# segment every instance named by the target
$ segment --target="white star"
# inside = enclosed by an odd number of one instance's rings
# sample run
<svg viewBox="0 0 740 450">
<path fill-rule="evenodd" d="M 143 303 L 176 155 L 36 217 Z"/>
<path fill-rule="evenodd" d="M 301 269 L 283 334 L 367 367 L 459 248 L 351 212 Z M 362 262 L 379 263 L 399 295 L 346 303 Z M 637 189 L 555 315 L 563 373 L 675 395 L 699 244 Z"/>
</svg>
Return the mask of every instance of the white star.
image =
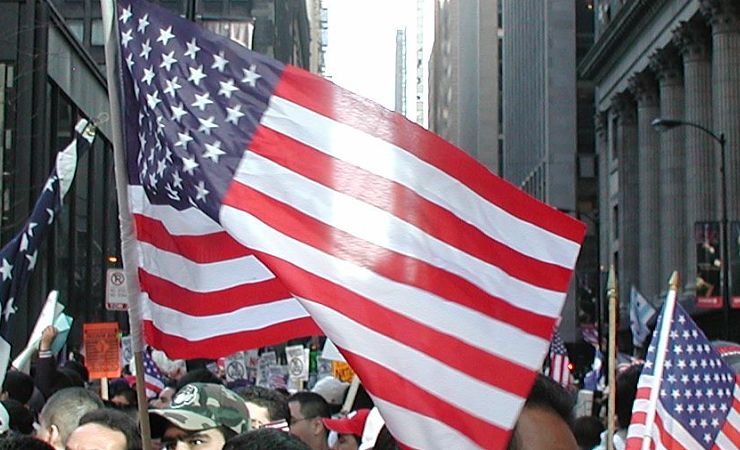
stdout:
<svg viewBox="0 0 740 450">
<path fill-rule="evenodd" d="M 131 7 L 130 4 L 127 8 L 123 8 L 123 9 L 119 18 L 121 22 L 125 24 L 129 19 L 132 15 L 131 11 Z"/>
<path fill-rule="evenodd" d="M 204 111 L 208 104 L 212 104 L 214 102 L 208 97 L 210 96 L 208 92 L 206 92 L 206 93 L 202 95 L 196 94 L 195 95 L 196 100 L 191 106 L 199 108 L 200 111 Z"/>
<path fill-rule="evenodd" d="M 12 275 L 13 265 L 10 264 L 7 260 L 8 259 L 3 258 L 2 265 L 2 267 L 0 267 L 0 272 L 2 275 L 3 282 L 4 281 L 8 279 L 12 279 Z"/>
<path fill-rule="evenodd" d="M 150 41 L 148 38 L 147 41 L 142 44 L 142 49 L 139 56 L 143 57 L 144 59 L 148 60 L 149 54 L 151 51 Z"/>
<path fill-rule="evenodd" d="M 165 80 L 166 86 L 164 90 L 164 93 L 170 95 L 173 97 L 177 96 L 176 95 L 176 91 L 182 87 L 182 86 L 177 83 L 178 77 L 176 76 L 169 80 Z"/>
<path fill-rule="evenodd" d="M 54 176 L 48 178 L 46 182 L 44 187 L 44 191 L 50 191 L 50 193 L 53 189 L 53 186 L 54 182 L 58 179 Z"/>
<path fill-rule="evenodd" d="M 29 237 L 33 237 L 33 231 L 34 229 L 37 225 L 37 223 L 33 222 L 29 222 L 28 227 L 27 234 L 28 232 Z"/>
<path fill-rule="evenodd" d="M 679 403 L 675 405 L 674 410 L 675 412 L 679 414 L 683 412 L 684 409 L 682 404 Z"/>
<path fill-rule="evenodd" d="M 231 93 L 240 90 L 234 86 L 234 80 L 230 78 L 227 82 L 218 81 L 221 87 L 217 95 L 222 95 L 227 98 L 231 98 Z"/>
<path fill-rule="evenodd" d="M 686 321 L 686 319 L 684 315 L 679 315 L 678 322 L 683 325 Z"/>
<path fill-rule="evenodd" d="M 173 180 L 173 184 L 176 188 L 181 189 L 182 187 L 182 179 L 180 176 L 178 171 L 174 171 L 172 175 Z"/>
<path fill-rule="evenodd" d="M 199 132 L 203 132 L 207 135 L 208 135 L 212 134 L 210 130 L 214 128 L 218 128 L 218 125 L 213 122 L 215 118 L 212 116 L 207 119 L 199 118 L 198 119 L 201 125 L 198 130 Z"/>
<path fill-rule="evenodd" d="M 197 44 L 196 40 L 194 37 L 190 42 L 186 43 L 187 49 L 184 55 L 189 57 L 190 55 L 191 59 L 195 60 L 197 52 L 201 49 L 197 46 Z"/>
<path fill-rule="evenodd" d="M 187 144 L 192 141 L 193 141 L 193 138 L 189 135 L 185 133 L 177 133 L 179 138 L 175 146 L 181 146 L 185 148 L 187 148 Z"/>
<path fill-rule="evenodd" d="M 138 20 L 139 26 L 138 24 L 137 31 L 144 33 L 149 24 L 148 19 L 148 14 L 145 14 L 143 17 Z"/>
<path fill-rule="evenodd" d="M 695 428 L 697 425 L 696 420 L 692 418 L 692 419 L 689 420 L 689 425 L 691 428 Z"/>
<path fill-rule="evenodd" d="M 159 67 L 162 68 L 167 68 L 165 69 L 170 72 L 172 64 L 177 63 L 177 61 L 174 57 L 174 51 L 172 51 L 168 54 L 166 54 L 162 53 L 162 62 Z"/>
<path fill-rule="evenodd" d="M 19 248 L 20 251 L 25 251 L 28 249 L 28 245 L 29 243 L 27 235 L 24 232 L 21 236 L 21 240 Z"/>
<path fill-rule="evenodd" d="M 46 211 L 49 217 L 47 224 L 51 224 L 53 222 L 55 213 L 54 214 L 54 210 L 50 208 L 47 208 Z"/>
<path fill-rule="evenodd" d="M 226 153 L 220 148 L 222 142 L 216 141 L 212 144 L 205 143 L 206 150 L 203 154 L 203 157 L 211 159 L 214 163 L 218 163 L 218 158 Z"/>
<path fill-rule="evenodd" d="M 195 187 L 197 192 L 196 196 L 195 201 L 204 200 L 205 200 L 206 196 L 210 193 L 205 187 L 205 183 L 201 180 Z"/>
<path fill-rule="evenodd" d="M 178 105 L 173 105 L 171 106 L 172 114 L 173 118 L 178 122 L 180 122 L 182 117 L 183 116 L 187 114 L 187 113 L 182 104 Z"/>
<path fill-rule="evenodd" d="M 151 85 L 151 81 L 152 81 L 154 77 L 154 73 L 152 65 L 148 68 L 144 68 L 144 75 L 142 78 L 142 82 L 148 84 L 146 85 Z"/>
<path fill-rule="evenodd" d="M 238 120 L 246 114 L 240 112 L 241 105 L 237 105 L 233 108 L 227 107 L 227 116 L 226 121 L 235 124 L 233 125 L 238 125 Z"/>
<path fill-rule="evenodd" d="M 150 109 L 154 110 L 159 103 L 162 101 L 158 98 L 158 93 L 160 92 L 155 90 L 153 94 L 146 94 L 147 100 L 148 105 Z"/>
<path fill-rule="evenodd" d="M 126 61 L 129 71 L 131 71 L 134 64 L 133 58 L 133 54 L 129 54 L 126 59 Z"/>
<path fill-rule="evenodd" d="M 172 200 L 179 201 L 180 199 L 179 193 L 175 190 L 168 184 L 166 186 L 165 184 L 165 189 L 167 192 L 168 197 L 172 199 Z"/>
<path fill-rule="evenodd" d="M 197 68 L 188 67 L 190 74 L 188 78 L 188 81 L 192 81 L 196 86 L 198 86 L 200 81 L 207 76 L 203 73 L 203 65 L 201 65 Z"/>
<path fill-rule="evenodd" d="M 29 262 L 28 271 L 33 270 L 35 266 L 38 254 L 38 251 L 33 251 L 35 252 L 31 255 L 25 255 Z"/>
<path fill-rule="evenodd" d="M 162 42 L 163 45 L 166 46 L 168 41 L 173 38 L 176 37 L 171 32 L 172 28 L 171 26 L 166 29 L 160 29 L 160 35 L 157 39 L 157 42 Z"/>
<path fill-rule="evenodd" d="M 242 69 L 245 77 L 241 81 L 248 84 L 254 88 L 258 79 L 262 76 L 256 73 L 256 65 L 252 64 L 249 69 Z"/>
<path fill-rule="evenodd" d="M 166 163 L 164 159 L 163 160 L 159 160 L 157 163 L 157 172 L 158 176 L 162 176 L 166 168 Z"/>
<path fill-rule="evenodd" d="M 703 439 L 704 441 L 708 443 L 712 441 L 710 434 L 704 434 Z"/>
<path fill-rule="evenodd" d="M 199 165 L 195 160 L 194 158 L 190 158 L 184 157 L 182 158 L 183 164 L 183 170 L 193 176 L 193 172 L 195 168 L 199 167 Z"/>
<path fill-rule="evenodd" d="M 139 87 L 137 83 L 134 83 L 133 86 L 135 95 L 138 100 L 140 97 L 140 92 Z"/>
<path fill-rule="evenodd" d="M 11 297 L 6 304 L 4 309 L 3 311 L 3 315 L 5 319 L 6 323 L 8 321 L 11 315 L 17 312 L 17 308 L 14 305 L 14 297 Z"/>
<path fill-rule="evenodd" d="M 229 62 L 224 56 L 224 52 L 220 50 L 219 54 L 215 54 L 213 55 L 214 61 L 212 65 L 211 66 L 212 69 L 215 68 L 219 70 L 219 72 L 223 72 L 225 69 L 226 64 L 230 63 Z"/>
<path fill-rule="evenodd" d="M 680 354 L 684 351 L 683 350 L 680 344 L 676 344 L 673 349 L 674 353 L 679 354 Z"/>
<path fill-rule="evenodd" d="M 121 43 L 123 47 L 127 47 L 128 43 L 133 39 L 132 34 L 133 30 L 129 30 L 127 31 L 122 33 L 121 38 Z"/>
</svg>

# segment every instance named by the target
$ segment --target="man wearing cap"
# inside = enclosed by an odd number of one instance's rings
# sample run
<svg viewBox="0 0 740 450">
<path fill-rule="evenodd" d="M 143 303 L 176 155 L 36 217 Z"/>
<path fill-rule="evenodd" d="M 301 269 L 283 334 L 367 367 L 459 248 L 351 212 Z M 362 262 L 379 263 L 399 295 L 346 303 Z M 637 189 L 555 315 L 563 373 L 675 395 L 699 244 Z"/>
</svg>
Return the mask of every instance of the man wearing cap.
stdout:
<svg viewBox="0 0 740 450">
<path fill-rule="evenodd" d="M 161 450 L 221 450 L 227 439 L 249 430 L 249 414 L 243 400 L 235 393 L 220 385 L 207 383 L 191 383 L 183 387 L 175 394 L 169 407 L 165 409 L 150 409 L 149 414 L 152 427 L 152 437 L 161 439 Z"/>
<path fill-rule="evenodd" d="M 330 450 L 358 450 L 361 442 L 366 421 L 370 412 L 370 409 L 360 409 L 350 413 L 346 418 L 336 419 L 323 419 L 324 426 L 329 430 L 338 433 L 338 438 Z"/>
</svg>

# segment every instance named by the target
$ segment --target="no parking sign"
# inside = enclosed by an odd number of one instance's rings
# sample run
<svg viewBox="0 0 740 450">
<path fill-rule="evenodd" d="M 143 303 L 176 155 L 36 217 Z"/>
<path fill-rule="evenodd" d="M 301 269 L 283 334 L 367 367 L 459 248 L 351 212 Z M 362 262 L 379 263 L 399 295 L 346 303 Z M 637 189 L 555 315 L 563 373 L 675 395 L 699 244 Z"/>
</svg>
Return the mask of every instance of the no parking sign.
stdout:
<svg viewBox="0 0 740 450">
<path fill-rule="evenodd" d="M 106 309 L 112 311 L 124 311 L 128 310 L 128 293 L 126 287 L 126 277 L 123 269 L 111 268 L 113 269 L 107 269 L 106 276 Z"/>
</svg>

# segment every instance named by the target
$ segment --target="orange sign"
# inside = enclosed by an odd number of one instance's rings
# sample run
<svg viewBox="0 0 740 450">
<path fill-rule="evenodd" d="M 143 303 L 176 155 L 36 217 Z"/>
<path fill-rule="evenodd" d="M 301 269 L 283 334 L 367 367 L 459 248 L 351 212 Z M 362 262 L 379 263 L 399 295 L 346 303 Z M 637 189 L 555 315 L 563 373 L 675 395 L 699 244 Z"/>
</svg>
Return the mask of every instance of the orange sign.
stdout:
<svg viewBox="0 0 740 450">
<path fill-rule="evenodd" d="M 85 350 L 85 365 L 89 372 L 90 379 L 105 378 L 103 377 L 112 378 L 119 377 L 121 370 L 120 364 L 119 341 L 119 332 L 118 323 L 114 322 L 112 323 L 87 323 L 83 325 L 83 339 Z"/>
<path fill-rule="evenodd" d="M 345 362 L 336 361 L 332 361 L 332 372 L 333 376 L 341 381 L 347 382 L 351 382 L 353 377 L 354 373 L 350 366 Z"/>
</svg>

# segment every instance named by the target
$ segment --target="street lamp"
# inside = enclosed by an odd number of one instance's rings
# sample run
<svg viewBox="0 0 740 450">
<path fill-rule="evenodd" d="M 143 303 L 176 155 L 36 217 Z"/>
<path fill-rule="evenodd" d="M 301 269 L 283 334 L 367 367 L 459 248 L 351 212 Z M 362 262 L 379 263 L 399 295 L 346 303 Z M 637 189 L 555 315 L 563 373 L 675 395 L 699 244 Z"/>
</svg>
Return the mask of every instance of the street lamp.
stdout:
<svg viewBox="0 0 740 450">
<path fill-rule="evenodd" d="M 724 338 L 729 340 L 729 313 L 731 301 L 729 275 L 729 231 L 727 207 L 727 191 L 725 171 L 725 156 L 726 152 L 725 147 L 726 141 L 724 133 L 716 133 L 701 125 L 696 123 L 673 119 L 655 118 L 651 124 L 656 131 L 663 132 L 681 126 L 686 126 L 695 128 L 700 130 L 711 137 L 720 144 L 721 159 L 720 164 L 721 202 L 722 263 L 723 310 L 724 318 Z"/>
</svg>

